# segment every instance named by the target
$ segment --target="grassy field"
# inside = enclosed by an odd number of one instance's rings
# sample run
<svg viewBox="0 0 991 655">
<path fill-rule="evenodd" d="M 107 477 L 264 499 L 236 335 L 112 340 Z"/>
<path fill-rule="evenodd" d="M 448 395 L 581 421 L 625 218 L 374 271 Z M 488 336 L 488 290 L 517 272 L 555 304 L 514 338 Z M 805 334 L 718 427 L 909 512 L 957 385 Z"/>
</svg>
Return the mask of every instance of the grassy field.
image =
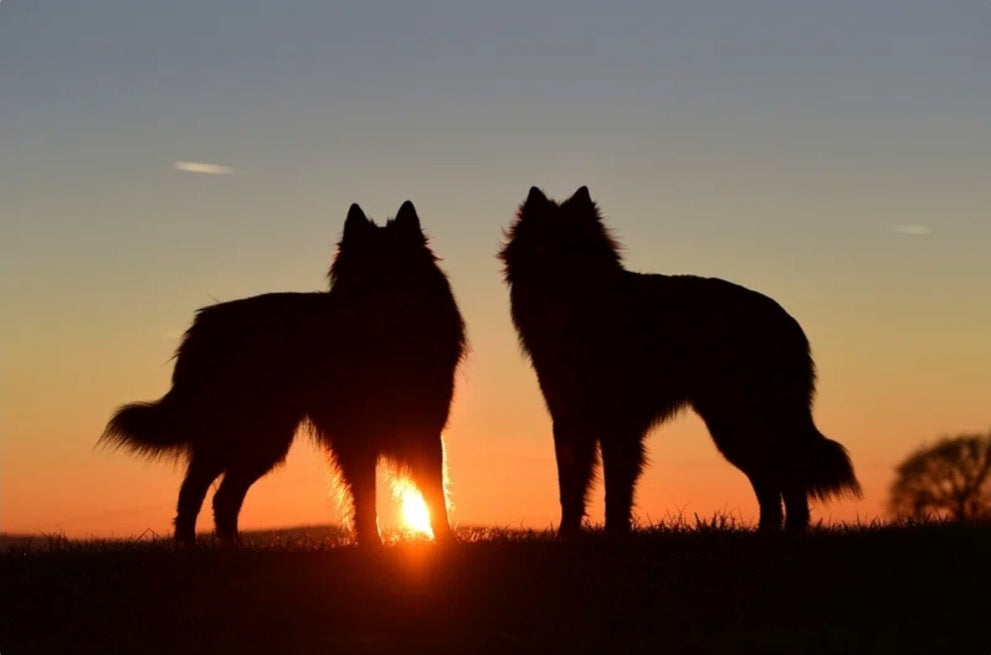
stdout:
<svg viewBox="0 0 991 655">
<path fill-rule="evenodd" d="M 5 539 L 0 549 L 0 654 L 9 655 L 36 653 L 583 653 L 991 653 L 991 526 L 929 525 L 821 529 L 800 537 L 758 535 L 731 527 L 704 525 L 648 529 L 619 542 L 594 533 L 573 543 L 559 543 L 545 533 L 462 530 L 459 543 L 446 547 L 409 541 L 368 552 L 342 544 L 341 536 L 318 530 L 248 535 L 245 547 L 229 550 L 210 545 L 178 551 L 168 542 L 74 542 L 58 538 Z"/>
</svg>

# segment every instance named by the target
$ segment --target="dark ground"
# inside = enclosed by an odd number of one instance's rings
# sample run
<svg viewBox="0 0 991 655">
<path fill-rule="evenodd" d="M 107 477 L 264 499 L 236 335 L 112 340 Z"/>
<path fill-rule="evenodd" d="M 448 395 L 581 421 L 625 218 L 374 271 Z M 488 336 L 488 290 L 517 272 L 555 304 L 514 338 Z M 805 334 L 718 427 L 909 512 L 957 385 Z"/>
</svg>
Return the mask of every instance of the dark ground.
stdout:
<svg viewBox="0 0 991 655">
<path fill-rule="evenodd" d="M 0 549 L 0 653 L 212 653 L 594 653 L 991 653 L 991 526 L 940 525 L 819 530 L 803 537 L 771 537 L 704 526 L 691 529 L 649 530 L 617 543 L 598 534 L 564 545 L 543 534 L 505 532 L 464 534 L 462 542 L 447 548 L 410 542 L 367 553 L 318 534 L 252 536 L 247 547 L 232 551 L 213 546 L 177 551 L 170 543 L 70 542 L 60 539 L 36 540 L 27 546 L 9 538 Z"/>
</svg>

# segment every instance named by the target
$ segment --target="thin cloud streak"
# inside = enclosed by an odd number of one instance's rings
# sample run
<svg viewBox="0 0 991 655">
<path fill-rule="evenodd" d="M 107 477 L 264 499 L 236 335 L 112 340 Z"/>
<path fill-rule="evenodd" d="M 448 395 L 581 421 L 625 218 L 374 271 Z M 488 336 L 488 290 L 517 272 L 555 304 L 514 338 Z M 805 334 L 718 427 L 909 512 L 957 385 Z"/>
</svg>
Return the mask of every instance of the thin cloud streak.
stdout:
<svg viewBox="0 0 991 655">
<path fill-rule="evenodd" d="M 888 231 L 893 233 L 906 235 L 921 236 L 930 235 L 933 231 L 930 226 L 918 224 L 896 224 L 888 226 Z"/>
<path fill-rule="evenodd" d="M 228 166 L 208 163 L 187 161 L 177 161 L 173 163 L 173 168 L 178 171 L 184 172 L 205 174 L 218 175 L 228 175 L 233 173 L 234 169 Z"/>
</svg>

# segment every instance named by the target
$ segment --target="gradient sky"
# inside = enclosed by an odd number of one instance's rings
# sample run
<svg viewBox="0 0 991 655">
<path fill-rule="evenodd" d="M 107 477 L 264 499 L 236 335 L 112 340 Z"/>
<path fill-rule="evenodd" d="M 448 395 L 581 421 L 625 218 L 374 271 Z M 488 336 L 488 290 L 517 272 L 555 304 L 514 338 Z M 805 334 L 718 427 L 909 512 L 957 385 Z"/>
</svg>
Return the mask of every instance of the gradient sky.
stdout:
<svg viewBox="0 0 991 655">
<path fill-rule="evenodd" d="M 518 350 L 496 253 L 505 227 L 532 184 L 561 199 L 586 184 L 624 246 L 630 269 L 724 277 L 771 295 L 802 323 L 810 339 L 821 376 L 815 414 L 820 430 L 849 447 L 866 498 L 814 507 L 813 519 L 870 520 L 881 512 L 893 468 L 910 450 L 943 434 L 988 429 L 991 419 L 991 3 L 985 0 L 587 2 L 583 0 L 370 2 L 189 0 L 166 2 L 3 0 L 0 14 L 0 530 L 105 536 L 169 531 L 181 469 L 93 447 L 110 413 L 123 402 L 156 399 L 168 389 L 173 349 L 197 306 L 270 291 L 319 289 L 351 201 L 382 220 L 411 198 L 453 284 L 473 347 L 461 373 L 446 437 L 456 523 L 541 528 L 557 524 L 558 508 L 550 425 L 532 371 Z M 755 521 L 757 504 L 743 475 L 719 457 L 700 420 L 688 413 L 649 436 L 651 464 L 637 489 L 640 521 L 721 511 Z M 338 521 L 322 456 L 310 441 L 299 438 L 284 466 L 251 488 L 242 515 L 242 528 Z M 181 170 L 176 162 L 201 162 L 229 168 Z M 590 516 L 602 520 L 601 491 Z"/>
</svg>

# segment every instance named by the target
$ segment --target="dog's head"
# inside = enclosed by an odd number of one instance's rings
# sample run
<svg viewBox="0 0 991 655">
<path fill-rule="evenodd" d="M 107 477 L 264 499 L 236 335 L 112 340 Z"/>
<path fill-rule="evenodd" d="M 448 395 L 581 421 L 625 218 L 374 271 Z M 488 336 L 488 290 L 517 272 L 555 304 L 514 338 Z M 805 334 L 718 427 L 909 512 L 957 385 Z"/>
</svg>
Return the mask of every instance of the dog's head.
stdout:
<svg viewBox="0 0 991 655">
<path fill-rule="evenodd" d="M 511 284 L 521 280 L 551 280 L 560 277 L 580 277 L 586 274 L 596 275 L 605 271 L 618 270 L 622 265 L 617 245 L 602 222 L 597 206 L 592 200 L 587 187 L 582 186 L 569 198 L 560 204 L 547 198 L 539 188 L 532 187 L 527 198 L 520 207 L 515 221 L 505 233 L 506 242 L 498 255 L 503 262 L 506 281 Z"/>
<path fill-rule="evenodd" d="M 359 280 L 364 284 L 378 287 L 404 285 L 418 271 L 428 268 L 435 268 L 436 259 L 429 247 L 427 239 L 422 231 L 416 210 L 409 200 L 403 203 L 395 217 L 381 227 L 366 216 L 357 204 L 351 204 L 345 223 L 342 237 L 338 244 L 337 254 L 329 272 L 329 278 L 332 284 Z"/>
</svg>

